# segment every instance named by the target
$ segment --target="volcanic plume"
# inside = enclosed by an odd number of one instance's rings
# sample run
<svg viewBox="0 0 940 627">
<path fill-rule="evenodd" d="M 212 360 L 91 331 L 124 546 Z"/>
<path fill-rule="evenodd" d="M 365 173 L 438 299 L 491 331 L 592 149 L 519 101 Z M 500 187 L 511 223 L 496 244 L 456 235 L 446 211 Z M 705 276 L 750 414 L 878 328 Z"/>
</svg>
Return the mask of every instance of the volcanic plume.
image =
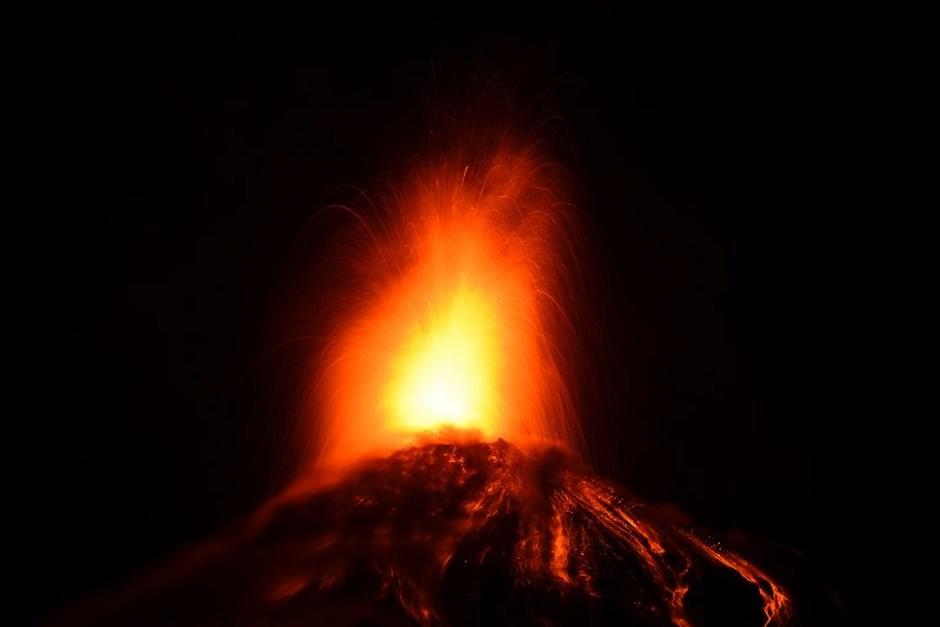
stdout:
<svg viewBox="0 0 940 627">
<path fill-rule="evenodd" d="M 575 212 L 564 196 L 560 169 L 536 151 L 504 136 L 458 144 L 445 155 L 414 167 L 408 178 L 367 210 L 346 207 L 354 226 L 338 240 L 344 293 L 333 301 L 329 341 L 314 362 L 307 424 L 312 454 L 301 479 L 232 535 L 191 553 L 114 597 L 72 617 L 101 624 L 170 625 L 520 625 L 617 624 L 621 625 L 780 624 L 791 614 L 789 594 L 764 571 L 689 525 L 664 516 L 590 470 L 590 453 L 582 436 L 574 384 L 583 304 L 578 286 L 580 237 Z"/>
</svg>

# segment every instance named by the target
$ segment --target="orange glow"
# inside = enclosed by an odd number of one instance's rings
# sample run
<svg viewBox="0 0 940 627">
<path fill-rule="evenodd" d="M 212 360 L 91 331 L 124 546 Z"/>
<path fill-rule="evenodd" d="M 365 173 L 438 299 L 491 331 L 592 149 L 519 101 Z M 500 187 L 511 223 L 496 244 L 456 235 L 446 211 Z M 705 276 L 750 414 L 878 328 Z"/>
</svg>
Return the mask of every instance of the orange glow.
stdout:
<svg viewBox="0 0 940 627">
<path fill-rule="evenodd" d="M 458 285 L 450 297 L 444 297 L 428 311 L 425 319 L 414 326 L 399 354 L 393 358 L 390 379 L 384 397 L 384 409 L 395 427 L 407 432 L 432 430 L 447 427 L 478 430 L 488 438 L 496 431 L 495 421 L 499 410 L 496 387 L 502 368 L 498 323 L 491 305 L 485 296 L 467 285 Z"/>
<path fill-rule="evenodd" d="M 768 627 L 772 624 L 787 618 L 790 611 L 790 600 L 787 594 L 781 587 L 758 568 L 744 559 L 732 553 L 713 547 L 690 533 L 686 533 L 685 537 L 705 555 L 715 562 L 736 572 L 744 579 L 756 587 L 762 600 L 764 612 L 766 619 L 763 627 Z"/>
<path fill-rule="evenodd" d="M 368 454 L 387 452 L 440 430 L 471 432 L 486 439 L 504 438 L 521 444 L 529 440 L 563 442 L 577 449 L 578 439 L 569 393 L 559 370 L 566 347 L 564 302 L 570 291 L 558 289 L 567 276 L 556 249 L 570 236 L 570 218 L 558 192 L 558 174 L 528 151 L 500 147 L 460 159 L 441 160 L 417 171 L 383 206 L 387 215 L 372 221 L 360 219 L 360 233 L 367 241 L 355 244 L 359 255 L 355 260 L 354 305 L 348 309 L 320 370 L 320 389 L 324 392 L 314 410 L 319 423 L 320 463 L 347 463 Z"/>
</svg>

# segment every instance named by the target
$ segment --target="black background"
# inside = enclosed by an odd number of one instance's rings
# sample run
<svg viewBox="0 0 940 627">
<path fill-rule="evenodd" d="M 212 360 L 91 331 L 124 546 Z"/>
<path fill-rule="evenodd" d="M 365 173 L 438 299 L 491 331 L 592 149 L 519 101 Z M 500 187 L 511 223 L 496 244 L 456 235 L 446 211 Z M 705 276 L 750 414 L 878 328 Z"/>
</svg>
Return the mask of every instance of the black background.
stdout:
<svg viewBox="0 0 940 627">
<path fill-rule="evenodd" d="M 819 602 L 852 610 L 852 548 L 844 531 L 853 518 L 851 421 L 841 397 L 850 377 L 845 349 L 852 323 L 838 307 L 849 282 L 842 239 L 850 210 L 840 189 L 850 167 L 856 111 L 845 92 L 862 55 L 840 34 L 850 26 L 815 14 L 660 12 L 589 3 L 566 8 L 465 5 L 449 9 L 378 9 L 365 5 L 299 8 L 237 6 L 157 7 L 85 14 L 48 50 L 53 70 L 36 79 L 45 89 L 39 112 L 54 131 L 48 145 L 47 205 L 37 217 L 36 294 L 33 409 L 42 447 L 29 552 L 43 583 L 32 588 L 31 609 L 42 614 L 116 584 L 251 511 L 290 478 L 299 448 L 289 437 L 303 375 L 303 346 L 278 347 L 285 305 L 302 279 L 297 241 L 309 219 L 344 183 L 365 187 L 421 148 L 435 103 L 476 80 L 505 89 L 509 101 L 562 138 L 556 155 L 573 173 L 578 204 L 591 225 L 609 354 L 601 383 L 614 455 L 601 470 L 650 501 L 672 503 L 720 534 L 740 531 L 788 551 Z"/>
</svg>

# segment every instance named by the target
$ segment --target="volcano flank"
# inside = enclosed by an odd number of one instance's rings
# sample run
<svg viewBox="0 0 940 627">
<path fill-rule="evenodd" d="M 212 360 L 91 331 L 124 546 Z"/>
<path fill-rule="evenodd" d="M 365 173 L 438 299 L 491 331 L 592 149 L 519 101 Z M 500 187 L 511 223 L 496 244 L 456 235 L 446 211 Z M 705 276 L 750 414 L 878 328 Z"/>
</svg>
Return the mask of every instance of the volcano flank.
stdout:
<svg viewBox="0 0 940 627">
<path fill-rule="evenodd" d="M 363 462 L 337 483 L 316 489 L 295 491 L 273 502 L 232 536 L 189 554 L 110 600 L 89 604 L 66 618 L 68 624 L 141 625 L 543 625 L 606 624 L 633 625 L 770 624 L 782 620 L 789 611 L 789 599 L 780 587 L 752 564 L 695 534 L 690 528 L 669 522 L 624 491 L 585 472 L 558 448 L 527 452 L 501 439 L 493 443 L 426 444 L 401 450 L 385 458 Z"/>
</svg>

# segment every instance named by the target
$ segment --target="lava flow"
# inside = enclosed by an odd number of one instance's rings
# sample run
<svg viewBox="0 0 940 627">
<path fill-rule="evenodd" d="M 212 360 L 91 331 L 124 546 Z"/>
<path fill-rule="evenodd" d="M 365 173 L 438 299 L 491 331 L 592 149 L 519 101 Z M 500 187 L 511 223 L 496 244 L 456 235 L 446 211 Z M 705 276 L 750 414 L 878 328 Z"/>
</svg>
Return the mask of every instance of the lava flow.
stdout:
<svg viewBox="0 0 940 627">
<path fill-rule="evenodd" d="M 430 444 L 402 449 L 387 457 L 359 464 L 341 481 L 321 490 L 287 496 L 269 505 L 235 535 L 189 555 L 119 596 L 72 617 L 68 624 L 125 625 L 459 625 L 768 625 L 788 617 L 789 599 L 780 586 L 753 564 L 703 539 L 687 528 L 672 524 L 616 486 L 592 476 L 560 448 L 523 450 L 501 439 L 492 443 Z"/>
<path fill-rule="evenodd" d="M 317 393 L 310 410 L 316 447 L 308 480 L 273 501 L 238 532 L 170 566 L 91 612 L 96 624 L 175 625 L 521 625 L 713 625 L 783 623 L 791 613 L 788 592 L 756 566 L 685 525 L 669 521 L 620 488 L 590 473 L 570 383 L 576 352 L 576 222 L 561 193 L 556 170 L 533 153 L 496 141 L 486 152 L 459 151 L 422 169 L 386 203 L 386 220 L 362 220 L 344 258 L 354 265 L 339 326 L 322 357 L 314 385 Z"/>
</svg>

